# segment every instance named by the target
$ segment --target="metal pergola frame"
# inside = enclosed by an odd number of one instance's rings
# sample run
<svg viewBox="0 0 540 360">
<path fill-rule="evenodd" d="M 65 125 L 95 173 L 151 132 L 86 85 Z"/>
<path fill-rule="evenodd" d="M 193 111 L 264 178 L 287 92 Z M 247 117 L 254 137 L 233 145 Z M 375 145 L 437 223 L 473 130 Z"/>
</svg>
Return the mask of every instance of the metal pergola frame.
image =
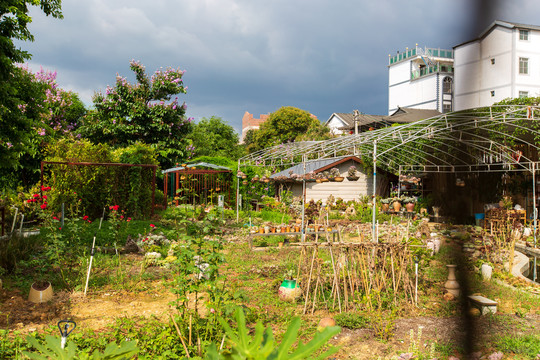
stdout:
<svg viewBox="0 0 540 360">
<path fill-rule="evenodd" d="M 533 194 L 534 244 L 536 248 L 537 215 L 535 189 L 535 176 L 540 164 L 537 156 L 524 155 L 517 150 L 518 146 L 527 146 L 530 152 L 540 153 L 540 107 L 523 105 L 498 105 L 443 114 L 438 116 L 406 124 L 382 128 L 354 135 L 343 136 L 323 141 L 299 142 L 279 145 L 258 151 L 243 157 L 238 162 L 238 169 L 245 166 L 266 167 L 286 167 L 317 160 L 347 156 L 356 156 L 373 162 L 373 240 L 376 241 L 375 222 L 376 207 L 375 205 L 376 169 L 380 168 L 397 175 L 412 173 L 467 173 L 523 171 L 532 173 L 533 181 Z"/>
</svg>

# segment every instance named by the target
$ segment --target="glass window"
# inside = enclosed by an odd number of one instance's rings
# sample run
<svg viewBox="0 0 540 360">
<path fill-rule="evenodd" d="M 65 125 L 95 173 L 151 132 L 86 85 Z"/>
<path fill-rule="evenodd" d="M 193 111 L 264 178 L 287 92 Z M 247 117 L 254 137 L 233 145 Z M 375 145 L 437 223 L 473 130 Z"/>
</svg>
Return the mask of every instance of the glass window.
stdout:
<svg viewBox="0 0 540 360">
<path fill-rule="evenodd" d="M 529 31 L 527 30 L 519 30 L 519 39 L 524 41 L 528 41 L 529 39 Z"/>
<path fill-rule="evenodd" d="M 495 63 L 495 58 L 492 58 L 491 60 L 491 64 L 494 65 Z"/>
<path fill-rule="evenodd" d="M 495 95 L 495 91 L 490 91 L 491 97 L 494 97 Z"/>
<path fill-rule="evenodd" d="M 443 103 L 443 113 L 447 113 L 452 111 L 452 104 L 450 103 Z"/>
<path fill-rule="evenodd" d="M 530 93 L 527 91 L 519 91 L 519 98 L 525 98 L 529 96 L 528 94 Z"/>
<path fill-rule="evenodd" d="M 443 94 L 451 94 L 452 92 L 452 78 L 448 77 L 445 77 L 443 80 Z"/>
<path fill-rule="evenodd" d="M 528 58 L 520 57 L 519 60 L 519 74 L 528 74 L 528 63 L 529 59 Z"/>
</svg>

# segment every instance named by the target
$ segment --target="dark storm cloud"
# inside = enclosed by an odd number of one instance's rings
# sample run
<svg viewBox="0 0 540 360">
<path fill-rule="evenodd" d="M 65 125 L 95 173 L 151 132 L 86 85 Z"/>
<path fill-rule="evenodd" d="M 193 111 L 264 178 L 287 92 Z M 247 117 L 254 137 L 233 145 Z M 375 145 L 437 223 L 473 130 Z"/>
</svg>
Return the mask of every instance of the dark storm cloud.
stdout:
<svg viewBox="0 0 540 360">
<path fill-rule="evenodd" d="M 243 113 L 248 111 L 257 115 L 273 111 L 284 105 L 296 106 L 311 112 L 324 121 L 334 112 L 349 112 L 356 108 L 365 113 L 384 114 L 387 107 L 387 56 L 416 45 L 432 47 L 450 48 L 480 31 L 495 17 L 510 21 L 534 23 L 538 13 L 533 0 L 506 2 L 498 7 L 488 5 L 494 2 L 469 0 L 443 1 L 410 0 L 406 2 L 385 0 L 377 1 L 281 0 L 265 1 L 243 0 L 162 0 L 153 1 L 97 0 L 80 1 L 65 0 L 63 4 L 64 20 L 46 18 L 36 11 L 31 29 L 36 38 L 35 43 L 21 45 L 34 55 L 30 65 L 34 68 L 41 66 L 57 71 L 60 85 L 78 92 L 85 103 L 90 104 L 93 92 L 103 90 L 114 83 L 116 72 L 133 80 L 129 70 L 129 60 L 136 59 L 143 63 L 149 73 L 161 67 L 179 67 L 186 70 L 184 80 L 189 93 L 181 98 L 188 104 L 188 115 L 197 118 L 218 115 L 239 130 Z"/>
</svg>

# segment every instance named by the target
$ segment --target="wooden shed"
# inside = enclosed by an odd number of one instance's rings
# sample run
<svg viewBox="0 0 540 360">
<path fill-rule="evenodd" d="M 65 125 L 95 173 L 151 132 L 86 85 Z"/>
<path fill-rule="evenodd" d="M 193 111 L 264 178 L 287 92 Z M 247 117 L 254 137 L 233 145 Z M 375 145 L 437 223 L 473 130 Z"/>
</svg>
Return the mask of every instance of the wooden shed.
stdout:
<svg viewBox="0 0 540 360">
<path fill-rule="evenodd" d="M 342 182 L 335 182 L 331 181 L 318 183 L 314 181 L 306 181 L 305 198 L 306 202 L 313 200 L 315 201 L 322 200 L 324 203 L 331 194 L 335 199 L 340 198 L 345 201 L 356 200 L 364 196 L 372 196 L 373 192 L 373 177 L 371 169 L 367 169 L 363 164 L 362 160 L 354 156 L 348 156 L 348 157 L 317 160 L 297 165 L 272 175 L 271 178 L 276 180 L 276 185 L 280 184 L 279 188 L 292 191 L 294 197 L 302 196 L 303 185 L 302 181 L 279 180 L 285 177 L 290 178 L 291 173 L 302 175 L 312 172 L 316 174 L 323 172 L 332 168 L 337 168 L 342 176 L 345 178 Z M 387 196 L 389 187 L 389 180 L 387 174 L 377 169 L 377 185 L 376 194 L 382 196 Z M 352 180 L 347 179 L 348 170 L 353 164 L 357 169 L 358 180 Z"/>
</svg>

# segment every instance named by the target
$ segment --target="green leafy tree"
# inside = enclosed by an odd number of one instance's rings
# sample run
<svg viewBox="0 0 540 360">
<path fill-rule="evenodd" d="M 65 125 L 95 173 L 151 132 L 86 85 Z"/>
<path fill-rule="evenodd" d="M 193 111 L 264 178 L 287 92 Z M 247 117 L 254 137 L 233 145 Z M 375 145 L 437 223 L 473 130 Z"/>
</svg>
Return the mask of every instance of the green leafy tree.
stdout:
<svg viewBox="0 0 540 360">
<path fill-rule="evenodd" d="M 169 68 L 156 71 L 151 77 L 147 76 L 144 66 L 138 62 L 132 60 L 129 67 L 135 74 L 137 84 L 131 84 L 123 77 L 117 75 L 115 87 L 107 87 L 105 94 L 99 92 L 94 95 L 93 102 L 95 110 L 89 113 L 80 129 L 83 136 L 88 138 L 95 143 L 106 143 L 114 147 L 122 147 L 133 144 L 138 141 L 150 145 L 158 151 L 158 161 L 162 167 L 169 167 L 176 162 L 191 158 L 194 149 L 185 136 L 192 131 L 191 118 L 185 118 L 186 104 L 178 104 L 178 98 L 173 96 L 182 93 L 187 93 L 182 81 L 183 70 Z"/>
<path fill-rule="evenodd" d="M 14 40 L 31 41 L 35 40 L 28 28 L 31 18 L 28 14 L 30 5 L 39 6 L 45 15 L 57 18 L 62 18 L 60 0 L 36 0 L 32 1 L 16 0 L 0 0 L 0 168 L 7 168 L 12 172 L 19 167 L 20 152 L 32 142 L 32 119 L 24 115 L 19 106 L 22 102 L 18 93 L 16 77 L 20 75 L 15 64 L 30 58 L 30 54 L 15 45 Z M 0 182 L 5 183 L 1 178 Z"/>
<path fill-rule="evenodd" d="M 238 145 L 239 137 L 234 128 L 222 120 L 220 117 L 213 116 L 209 118 L 202 118 L 200 122 L 193 126 L 193 130 L 189 137 L 192 141 L 195 151 L 195 156 L 220 156 L 237 159 L 243 155 L 243 151 L 242 147 Z"/>
<path fill-rule="evenodd" d="M 14 188 L 16 184 L 21 183 L 27 187 L 35 183 L 39 175 L 39 163 L 43 158 L 44 148 L 48 144 L 64 137 L 77 137 L 76 129 L 80 120 L 86 111 L 83 104 L 75 93 L 59 88 L 56 82 L 56 72 L 46 71 L 42 69 L 35 73 L 25 66 L 18 65 L 13 69 L 11 85 L 16 94 L 17 112 L 21 121 L 19 128 L 11 128 L 11 132 L 7 135 L 11 139 L 4 144 L 6 148 L 3 156 L 10 160 L 0 165 L 0 184 L 7 188 Z M 24 130 L 24 141 L 16 141 L 16 133 L 20 130 Z"/>
<path fill-rule="evenodd" d="M 269 116 L 268 120 L 261 124 L 260 129 L 253 133 L 254 139 L 247 145 L 248 151 L 252 152 L 258 150 L 283 143 L 304 140 L 317 140 L 329 136 L 329 129 L 323 126 L 318 119 L 314 117 L 308 112 L 294 107 L 289 106 L 282 107 Z"/>
</svg>

